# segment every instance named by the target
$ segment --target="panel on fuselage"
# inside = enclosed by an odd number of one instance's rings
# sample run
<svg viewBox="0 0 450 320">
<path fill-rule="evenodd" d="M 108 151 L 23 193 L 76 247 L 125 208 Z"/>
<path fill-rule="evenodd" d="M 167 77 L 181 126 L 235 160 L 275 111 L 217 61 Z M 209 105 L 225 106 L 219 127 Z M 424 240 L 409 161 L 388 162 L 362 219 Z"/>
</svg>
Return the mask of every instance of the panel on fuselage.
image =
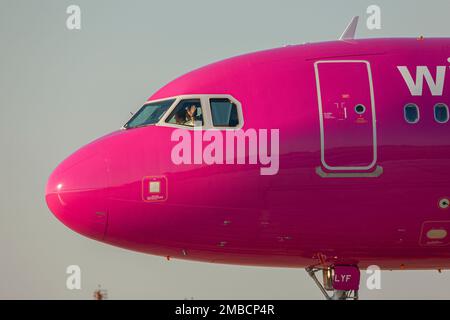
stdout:
<svg viewBox="0 0 450 320">
<path fill-rule="evenodd" d="M 336 61 L 317 61 L 315 67 L 318 92 L 319 113 L 321 129 L 321 158 L 322 164 L 326 169 L 334 171 L 345 170 L 369 170 L 375 165 L 376 159 L 375 107 L 370 64 L 365 61 L 348 60 Z"/>
</svg>

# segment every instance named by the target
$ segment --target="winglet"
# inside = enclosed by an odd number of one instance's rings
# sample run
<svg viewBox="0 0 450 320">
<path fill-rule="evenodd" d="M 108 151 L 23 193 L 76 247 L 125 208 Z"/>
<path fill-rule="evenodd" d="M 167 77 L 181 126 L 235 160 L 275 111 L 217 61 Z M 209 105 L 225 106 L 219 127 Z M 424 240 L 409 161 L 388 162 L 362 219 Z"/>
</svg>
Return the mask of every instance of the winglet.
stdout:
<svg viewBox="0 0 450 320">
<path fill-rule="evenodd" d="M 356 29 L 357 27 L 359 16 L 354 16 L 351 21 L 348 25 L 343 33 L 340 37 L 339 40 L 350 40 L 355 38 Z"/>
</svg>

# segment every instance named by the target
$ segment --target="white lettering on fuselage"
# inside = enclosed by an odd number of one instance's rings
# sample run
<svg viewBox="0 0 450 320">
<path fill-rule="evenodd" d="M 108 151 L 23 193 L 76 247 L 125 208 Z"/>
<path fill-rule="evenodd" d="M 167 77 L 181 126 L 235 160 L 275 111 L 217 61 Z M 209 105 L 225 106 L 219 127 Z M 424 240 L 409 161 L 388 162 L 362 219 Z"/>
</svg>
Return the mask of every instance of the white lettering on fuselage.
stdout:
<svg viewBox="0 0 450 320">
<path fill-rule="evenodd" d="M 341 274 L 340 277 L 337 275 L 334 276 L 334 282 L 336 283 L 343 282 L 341 283 L 346 283 L 350 281 L 351 277 L 351 275 L 347 274 Z"/>
<path fill-rule="evenodd" d="M 434 78 L 427 66 L 416 66 L 415 78 L 414 80 L 407 66 L 397 66 L 412 96 L 423 96 L 423 87 L 424 79 L 427 84 L 432 95 L 435 96 L 442 96 L 444 87 L 445 77 L 447 66 L 437 66 L 435 76 Z"/>
</svg>

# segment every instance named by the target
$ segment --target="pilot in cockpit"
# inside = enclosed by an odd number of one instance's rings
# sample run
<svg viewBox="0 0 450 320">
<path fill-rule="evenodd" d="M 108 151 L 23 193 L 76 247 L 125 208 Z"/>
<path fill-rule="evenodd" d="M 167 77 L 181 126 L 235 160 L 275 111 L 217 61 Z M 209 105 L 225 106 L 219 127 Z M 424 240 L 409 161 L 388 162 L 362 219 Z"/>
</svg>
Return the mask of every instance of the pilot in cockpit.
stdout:
<svg viewBox="0 0 450 320">
<path fill-rule="evenodd" d="M 181 101 L 169 117 L 166 122 L 184 126 L 195 127 L 200 126 L 200 128 L 203 124 L 202 110 L 201 107 L 200 102 L 185 101 Z"/>
<path fill-rule="evenodd" d="M 186 108 L 186 122 L 183 124 L 189 126 L 194 126 L 197 119 L 196 120 L 197 113 L 197 109 L 196 105 L 193 104 Z"/>
<path fill-rule="evenodd" d="M 185 125 L 186 121 L 186 119 L 187 109 L 179 109 L 174 115 L 175 123 L 181 125 Z"/>
</svg>

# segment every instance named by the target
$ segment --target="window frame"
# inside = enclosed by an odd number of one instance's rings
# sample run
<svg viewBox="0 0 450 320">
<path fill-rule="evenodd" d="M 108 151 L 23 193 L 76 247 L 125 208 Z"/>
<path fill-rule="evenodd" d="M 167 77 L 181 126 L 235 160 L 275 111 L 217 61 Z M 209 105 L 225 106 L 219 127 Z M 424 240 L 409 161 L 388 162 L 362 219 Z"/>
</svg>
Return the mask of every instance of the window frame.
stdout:
<svg viewBox="0 0 450 320">
<path fill-rule="evenodd" d="M 449 110 L 449 108 L 447 104 L 443 103 L 436 103 L 433 108 L 433 112 L 434 118 L 435 121 L 440 124 L 444 124 L 448 122 L 450 117 Z M 439 106 L 444 106 L 446 108 L 447 112 L 447 117 L 446 121 L 439 121 L 436 117 L 436 108 Z"/>
<path fill-rule="evenodd" d="M 231 95 L 227 94 L 194 94 L 190 95 L 183 95 L 167 97 L 159 99 L 152 100 L 147 102 L 148 103 L 158 102 L 164 100 L 175 99 L 175 100 L 164 116 L 154 125 L 158 126 L 184 129 L 187 130 L 200 130 L 198 129 L 207 130 L 237 130 L 241 129 L 244 125 L 244 119 L 243 115 L 242 106 L 240 102 Z M 177 124 L 170 123 L 166 122 L 173 111 L 178 105 L 180 101 L 187 99 L 199 99 L 201 104 L 203 117 L 203 126 L 194 126 L 194 127 Z M 235 127 L 222 127 L 214 126 L 212 122 L 212 117 L 211 108 L 209 100 L 214 98 L 223 99 L 228 99 L 236 105 L 238 114 L 238 118 L 239 124 Z"/>
<path fill-rule="evenodd" d="M 414 103 L 409 103 L 405 104 L 403 109 L 404 119 L 407 124 L 417 124 L 420 120 L 420 109 L 418 105 Z M 412 122 L 407 119 L 407 115 L 406 111 L 408 106 L 414 106 L 416 108 L 417 112 L 417 120 L 414 122 Z"/>
</svg>

